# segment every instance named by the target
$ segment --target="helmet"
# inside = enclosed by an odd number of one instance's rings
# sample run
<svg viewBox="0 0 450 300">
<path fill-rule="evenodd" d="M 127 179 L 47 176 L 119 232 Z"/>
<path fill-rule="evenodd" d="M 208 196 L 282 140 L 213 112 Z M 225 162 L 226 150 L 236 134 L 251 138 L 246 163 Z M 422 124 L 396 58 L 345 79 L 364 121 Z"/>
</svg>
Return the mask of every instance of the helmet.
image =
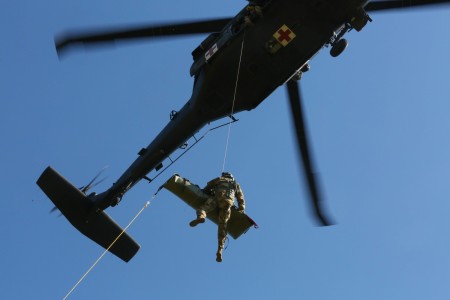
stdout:
<svg viewBox="0 0 450 300">
<path fill-rule="evenodd" d="M 234 179 L 233 175 L 229 172 L 222 172 L 222 177 L 228 178 L 234 180 Z"/>
</svg>

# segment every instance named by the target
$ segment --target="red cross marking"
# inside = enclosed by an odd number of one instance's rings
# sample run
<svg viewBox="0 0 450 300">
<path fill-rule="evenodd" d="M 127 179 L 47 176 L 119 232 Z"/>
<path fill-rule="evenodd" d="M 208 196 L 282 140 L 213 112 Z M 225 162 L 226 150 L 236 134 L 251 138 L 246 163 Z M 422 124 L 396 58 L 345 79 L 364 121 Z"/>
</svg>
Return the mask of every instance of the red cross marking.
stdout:
<svg viewBox="0 0 450 300">
<path fill-rule="evenodd" d="M 293 39 L 290 36 L 290 35 L 292 32 L 292 31 L 288 29 L 285 32 L 283 29 L 279 29 L 278 32 L 279 36 L 278 39 L 280 42 L 284 41 L 289 42 Z"/>
</svg>

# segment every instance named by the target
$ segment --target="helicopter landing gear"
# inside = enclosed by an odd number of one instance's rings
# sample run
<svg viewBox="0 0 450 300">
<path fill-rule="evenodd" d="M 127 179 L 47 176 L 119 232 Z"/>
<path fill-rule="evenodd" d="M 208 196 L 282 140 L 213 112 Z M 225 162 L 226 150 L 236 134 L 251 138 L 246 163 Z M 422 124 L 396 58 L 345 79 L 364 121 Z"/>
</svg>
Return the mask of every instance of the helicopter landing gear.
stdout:
<svg viewBox="0 0 450 300">
<path fill-rule="evenodd" d="M 348 43 L 346 39 L 339 39 L 338 41 L 333 44 L 331 50 L 330 49 L 330 54 L 332 57 L 336 57 L 340 55 L 346 49 L 348 45 Z"/>
<path fill-rule="evenodd" d="M 331 45 L 330 55 L 333 57 L 336 57 L 340 55 L 347 48 L 348 44 L 347 40 L 342 37 L 348 32 L 352 30 L 354 28 L 348 22 L 340 27 L 331 39 L 328 44 Z"/>
</svg>

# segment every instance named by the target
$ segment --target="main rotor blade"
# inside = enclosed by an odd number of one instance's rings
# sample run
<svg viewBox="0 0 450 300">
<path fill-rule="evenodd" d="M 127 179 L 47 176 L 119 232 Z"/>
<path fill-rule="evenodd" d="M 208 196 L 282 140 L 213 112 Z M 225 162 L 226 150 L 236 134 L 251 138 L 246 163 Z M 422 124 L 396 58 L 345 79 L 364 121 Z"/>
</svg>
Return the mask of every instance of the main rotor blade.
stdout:
<svg viewBox="0 0 450 300">
<path fill-rule="evenodd" d="M 369 3 L 364 7 L 367 12 L 374 11 L 379 11 L 386 10 L 401 9 L 427 6 L 431 5 L 446 4 L 450 4 L 450 0 L 397 0 L 393 1 L 373 1 Z"/>
<path fill-rule="evenodd" d="M 121 29 L 90 31 L 92 32 L 69 32 L 60 36 L 55 39 L 55 43 L 58 54 L 60 54 L 71 46 L 78 45 L 86 46 L 91 45 L 97 45 L 114 42 L 121 40 L 126 41 L 147 38 L 151 38 L 175 36 L 186 35 L 201 34 L 221 31 L 232 18 L 220 18 L 222 19 L 217 19 L 198 21 L 186 22 L 175 24 L 145 26 L 141 27 L 130 27 Z"/>
<path fill-rule="evenodd" d="M 325 226 L 332 225 L 325 216 L 323 212 L 321 196 L 313 169 L 313 164 L 308 143 L 308 139 L 305 122 L 302 109 L 302 104 L 299 84 L 293 80 L 289 80 L 287 83 L 287 87 L 293 121 L 293 124 L 295 128 L 297 140 L 303 163 L 303 169 L 309 190 L 311 203 L 317 220 L 321 225 Z"/>
</svg>

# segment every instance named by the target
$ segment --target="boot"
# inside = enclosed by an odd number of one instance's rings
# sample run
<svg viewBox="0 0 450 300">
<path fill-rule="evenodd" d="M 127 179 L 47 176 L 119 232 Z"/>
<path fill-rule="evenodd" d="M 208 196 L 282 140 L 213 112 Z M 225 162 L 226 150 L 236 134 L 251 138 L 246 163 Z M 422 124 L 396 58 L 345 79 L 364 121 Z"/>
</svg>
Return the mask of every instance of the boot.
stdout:
<svg viewBox="0 0 450 300">
<path fill-rule="evenodd" d="M 216 254 L 216 261 L 218 262 L 222 262 L 222 248 L 219 248 Z"/>
<path fill-rule="evenodd" d="M 252 14 L 254 14 L 258 16 L 258 17 L 262 17 L 263 15 L 263 11 L 261 6 L 255 5 L 249 5 L 247 8 L 248 11 Z"/>
<path fill-rule="evenodd" d="M 197 217 L 198 218 L 194 220 L 189 223 L 190 226 L 193 227 L 197 226 L 198 224 L 203 223 L 205 222 L 205 218 Z"/>
<path fill-rule="evenodd" d="M 257 5 L 255 5 L 254 8 L 254 12 L 260 17 L 262 17 L 263 16 L 262 7 Z"/>
</svg>

